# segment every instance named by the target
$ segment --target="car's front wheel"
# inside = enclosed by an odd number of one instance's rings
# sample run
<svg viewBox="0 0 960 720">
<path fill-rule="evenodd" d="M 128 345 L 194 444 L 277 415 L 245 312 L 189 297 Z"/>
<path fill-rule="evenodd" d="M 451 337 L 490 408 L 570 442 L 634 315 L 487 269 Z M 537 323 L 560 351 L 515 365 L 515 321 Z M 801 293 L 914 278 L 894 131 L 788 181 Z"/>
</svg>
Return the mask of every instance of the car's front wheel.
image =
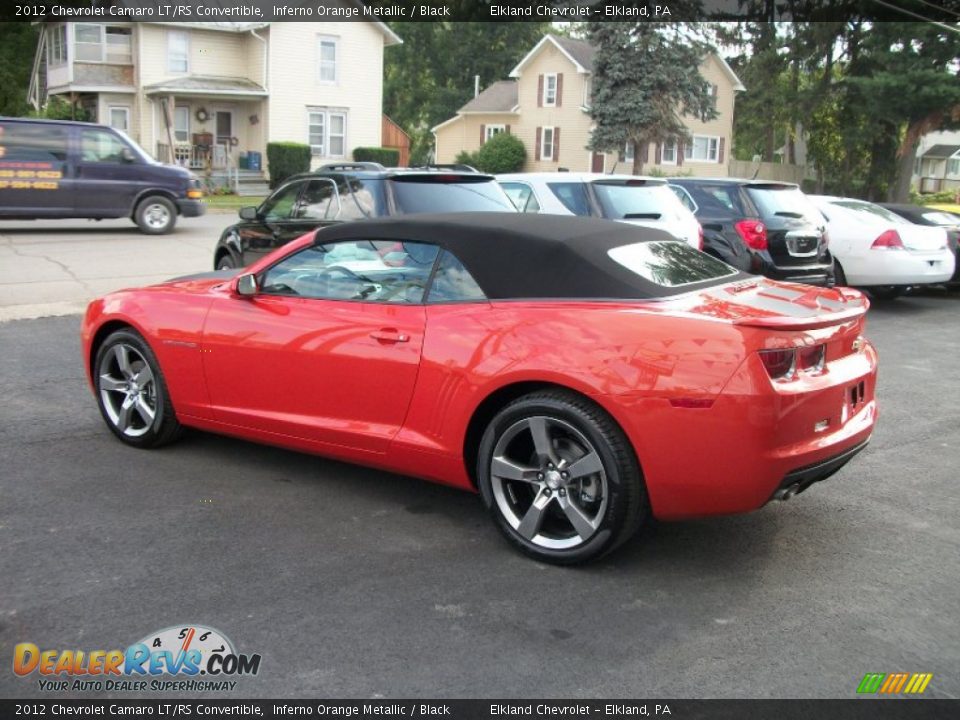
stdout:
<svg viewBox="0 0 960 720">
<path fill-rule="evenodd" d="M 616 548 L 634 534 L 647 515 L 647 497 L 638 461 L 623 431 L 606 412 L 587 399 L 567 391 L 545 391 L 526 395 L 504 407 L 489 424 L 479 446 L 477 474 L 482 497 L 499 529 L 513 546 L 540 560 L 557 564 L 575 564 L 592 560 Z"/>
<path fill-rule="evenodd" d="M 177 211 L 175 206 L 168 198 L 160 196 L 150 196 L 141 201 L 137 206 L 134 215 L 134 220 L 143 233 L 155 235 L 170 233 L 175 225 L 177 217 Z"/>
<path fill-rule="evenodd" d="M 140 334 L 131 329 L 116 331 L 107 337 L 96 353 L 94 382 L 100 411 L 110 430 L 125 443 L 140 448 L 158 447 L 175 439 L 181 429 L 170 400 L 159 364 L 151 349 Z"/>
</svg>

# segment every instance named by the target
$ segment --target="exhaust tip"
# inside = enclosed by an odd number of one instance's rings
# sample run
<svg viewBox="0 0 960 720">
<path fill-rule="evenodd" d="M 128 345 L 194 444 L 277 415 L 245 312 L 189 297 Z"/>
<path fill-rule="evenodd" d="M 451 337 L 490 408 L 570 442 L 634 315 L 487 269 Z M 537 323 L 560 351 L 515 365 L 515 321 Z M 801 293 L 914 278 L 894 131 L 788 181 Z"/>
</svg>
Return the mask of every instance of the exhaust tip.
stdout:
<svg viewBox="0 0 960 720">
<path fill-rule="evenodd" d="M 779 489 L 774 493 L 774 497 L 776 500 L 785 501 L 789 500 L 795 496 L 800 490 L 800 484 L 796 483 L 786 488 Z"/>
</svg>

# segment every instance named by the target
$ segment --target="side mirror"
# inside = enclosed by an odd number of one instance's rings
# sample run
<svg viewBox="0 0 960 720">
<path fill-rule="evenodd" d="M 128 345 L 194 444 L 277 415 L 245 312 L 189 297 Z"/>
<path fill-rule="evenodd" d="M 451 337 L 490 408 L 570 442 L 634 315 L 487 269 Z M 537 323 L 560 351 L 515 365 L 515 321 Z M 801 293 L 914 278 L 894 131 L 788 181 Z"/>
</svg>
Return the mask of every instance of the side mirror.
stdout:
<svg viewBox="0 0 960 720">
<path fill-rule="evenodd" d="M 242 297 L 252 297 L 256 295 L 259 289 L 256 276 L 251 273 L 247 273 L 238 277 L 235 287 L 236 293 Z"/>
<path fill-rule="evenodd" d="M 240 208 L 239 213 L 239 217 L 244 220 L 253 221 L 258 220 L 258 208 L 251 206 Z"/>
<path fill-rule="evenodd" d="M 128 148 L 124 147 L 121 152 L 122 162 L 126 164 L 132 164 L 136 163 L 137 159 L 132 150 Z"/>
</svg>

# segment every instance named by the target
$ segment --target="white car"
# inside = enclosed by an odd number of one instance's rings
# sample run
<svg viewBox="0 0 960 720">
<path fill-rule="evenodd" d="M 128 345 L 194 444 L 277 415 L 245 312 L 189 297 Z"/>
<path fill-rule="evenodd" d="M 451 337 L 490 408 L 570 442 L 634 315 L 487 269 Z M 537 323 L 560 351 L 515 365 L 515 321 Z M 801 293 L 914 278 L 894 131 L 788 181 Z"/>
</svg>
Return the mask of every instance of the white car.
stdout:
<svg viewBox="0 0 960 720">
<path fill-rule="evenodd" d="M 948 245 L 946 232 L 943 228 L 916 225 L 881 206 L 857 199 L 814 195 L 809 197 L 826 218 L 830 249 L 835 259 L 835 271 L 838 285 L 848 285 L 867 288 L 875 297 L 894 298 L 910 286 L 947 282 L 952 277 L 956 260 Z"/>
<path fill-rule="evenodd" d="M 548 173 L 522 173 L 498 175 L 497 180 L 519 211 L 526 212 L 599 217 L 664 230 L 697 249 L 702 249 L 703 241 L 702 228 L 692 212 L 682 204 L 664 179 L 641 176 L 570 172 L 552 172 Z"/>
</svg>

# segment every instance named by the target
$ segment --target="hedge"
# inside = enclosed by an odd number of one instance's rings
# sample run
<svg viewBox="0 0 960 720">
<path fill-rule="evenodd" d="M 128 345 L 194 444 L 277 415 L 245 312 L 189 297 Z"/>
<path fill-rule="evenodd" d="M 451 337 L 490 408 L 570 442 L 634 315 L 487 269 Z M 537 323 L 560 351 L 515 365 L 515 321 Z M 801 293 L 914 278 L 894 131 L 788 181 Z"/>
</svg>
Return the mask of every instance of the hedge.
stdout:
<svg viewBox="0 0 960 720">
<path fill-rule="evenodd" d="M 270 188 L 275 188 L 290 176 L 310 171 L 311 149 L 309 145 L 291 142 L 273 142 L 267 144 L 267 161 L 270 178 Z"/>
<path fill-rule="evenodd" d="M 400 157 L 400 151 L 394 148 L 372 147 L 356 147 L 353 152 L 353 158 L 355 162 L 376 162 L 387 167 L 395 167 L 399 165 Z"/>
</svg>

